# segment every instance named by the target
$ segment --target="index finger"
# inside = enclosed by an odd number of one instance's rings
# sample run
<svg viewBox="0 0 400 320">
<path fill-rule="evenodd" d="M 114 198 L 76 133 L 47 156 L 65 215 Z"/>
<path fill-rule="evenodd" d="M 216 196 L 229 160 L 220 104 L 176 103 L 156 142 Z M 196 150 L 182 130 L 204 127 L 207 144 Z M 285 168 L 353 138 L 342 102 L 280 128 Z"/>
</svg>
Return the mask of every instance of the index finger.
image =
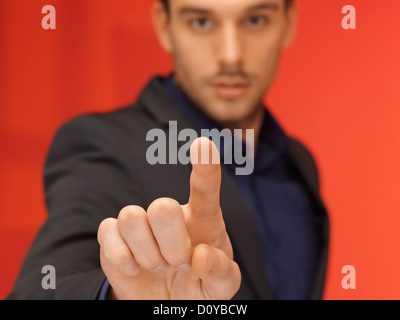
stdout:
<svg viewBox="0 0 400 320">
<path fill-rule="evenodd" d="M 220 195 L 221 175 L 221 171 L 218 150 L 213 142 L 207 138 L 203 137 L 200 137 L 193 142 L 190 148 L 190 156 L 192 164 L 192 171 L 190 179 L 190 194 L 188 206 L 191 210 L 192 216 L 201 216 L 203 217 L 212 216 L 219 212 L 220 208 L 219 199 Z"/>
</svg>

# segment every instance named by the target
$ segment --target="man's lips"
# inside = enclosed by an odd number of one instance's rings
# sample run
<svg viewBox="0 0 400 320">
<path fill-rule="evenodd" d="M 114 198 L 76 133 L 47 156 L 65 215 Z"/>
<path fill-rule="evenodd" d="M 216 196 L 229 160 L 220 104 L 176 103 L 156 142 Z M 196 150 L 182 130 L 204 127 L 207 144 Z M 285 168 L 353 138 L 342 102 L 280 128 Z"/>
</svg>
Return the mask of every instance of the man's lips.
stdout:
<svg viewBox="0 0 400 320">
<path fill-rule="evenodd" d="M 242 81 L 221 81 L 214 84 L 214 88 L 218 96 L 222 97 L 220 98 L 231 99 L 238 98 L 244 95 L 250 85 L 246 82 Z"/>
</svg>

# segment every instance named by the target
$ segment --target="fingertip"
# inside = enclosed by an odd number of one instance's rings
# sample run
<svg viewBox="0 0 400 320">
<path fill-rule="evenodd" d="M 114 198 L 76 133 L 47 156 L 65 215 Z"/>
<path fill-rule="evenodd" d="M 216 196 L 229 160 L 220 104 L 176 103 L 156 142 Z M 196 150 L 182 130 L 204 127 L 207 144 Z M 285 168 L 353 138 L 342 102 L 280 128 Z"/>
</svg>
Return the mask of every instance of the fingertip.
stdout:
<svg viewBox="0 0 400 320">
<path fill-rule="evenodd" d="M 192 262 L 195 273 L 199 275 L 201 278 L 212 273 L 213 269 L 215 268 L 216 260 L 215 253 L 214 255 L 213 251 L 208 245 L 204 244 L 200 244 L 195 247 L 193 254 Z"/>
<path fill-rule="evenodd" d="M 116 227 L 117 221 L 115 218 L 105 218 L 99 225 L 97 235 L 97 239 L 99 244 L 102 245 L 102 241 L 103 242 L 105 237 L 111 232 L 113 232 L 114 228 Z"/>
<path fill-rule="evenodd" d="M 201 164 L 220 164 L 220 157 L 219 152 L 214 142 L 206 137 L 200 137 L 195 139 L 192 144 L 190 148 L 190 158 L 192 165 Z"/>
<path fill-rule="evenodd" d="M 239 289 L 241 284 L 241 273 L 239 267 L 236 262 L 229 258 L 225 252 L 219 249 L 204 244 L 200 244 L 195 249 L 193 259 L 193 269 L 196 275 L 202 280 L 208 297 L 215 299 L 229 299 L 233 297 Z"/>
</svg>

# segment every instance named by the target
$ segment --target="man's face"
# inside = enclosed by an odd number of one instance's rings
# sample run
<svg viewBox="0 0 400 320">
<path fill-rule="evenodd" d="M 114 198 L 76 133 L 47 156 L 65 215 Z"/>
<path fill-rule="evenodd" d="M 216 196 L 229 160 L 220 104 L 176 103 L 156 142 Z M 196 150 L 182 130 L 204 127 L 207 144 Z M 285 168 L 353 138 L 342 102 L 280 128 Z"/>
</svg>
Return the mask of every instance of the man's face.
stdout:
<svg viewBox="0 0 400 320">
<path fill-rule="evenodd" d="M 168 28 L 169 49 L 173 55 L 175 71 L 175 79 L 193 101 L 210 116 L 220 123 L 229 125 L 245 120 L 253 115 L 261 106 L 263 97 L 274 79 L 278 64 L 281 51 L 288 42 L 293 28 L 290 23 L 289 14 L 285 9 L 283 0 L 170 0 L 170 13 Z"/>
</svg>

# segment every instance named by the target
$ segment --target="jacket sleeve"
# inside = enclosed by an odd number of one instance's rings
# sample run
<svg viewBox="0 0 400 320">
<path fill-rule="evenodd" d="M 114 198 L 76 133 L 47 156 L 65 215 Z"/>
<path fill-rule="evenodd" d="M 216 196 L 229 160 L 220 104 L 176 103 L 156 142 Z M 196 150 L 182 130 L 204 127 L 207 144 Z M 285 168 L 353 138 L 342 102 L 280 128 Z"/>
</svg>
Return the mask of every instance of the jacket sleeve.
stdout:
<svg viewBox="0 0 400 320">
<path fill-rule="evenodd" d="M 48 154 L 44 170 L 44 185 L 48 217 L 38 234 L 25 259 L 14 287 L 7 299 L 96 299 L 105 278 L 100 266 L 97 233 L 100 222 L 107 217 L 116 217 L 123 207 L 130 204 L 140 204 L 138 196 L 140 189 L 133 176 L 127 153 L 124 149 L 120 132 L 99 114 L 92 114 L 76 118 L 62 126 L 57 133 Z M 40 272 L 45 265 L 54 266 L 56 274 L 56 289 L 42 289 L 42 280 L 45 275 Z"/>
</svg>

